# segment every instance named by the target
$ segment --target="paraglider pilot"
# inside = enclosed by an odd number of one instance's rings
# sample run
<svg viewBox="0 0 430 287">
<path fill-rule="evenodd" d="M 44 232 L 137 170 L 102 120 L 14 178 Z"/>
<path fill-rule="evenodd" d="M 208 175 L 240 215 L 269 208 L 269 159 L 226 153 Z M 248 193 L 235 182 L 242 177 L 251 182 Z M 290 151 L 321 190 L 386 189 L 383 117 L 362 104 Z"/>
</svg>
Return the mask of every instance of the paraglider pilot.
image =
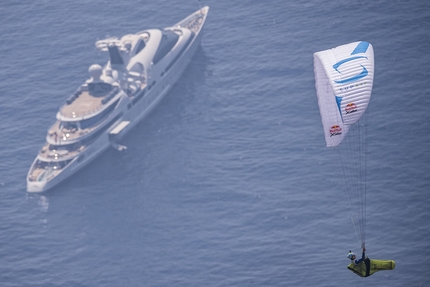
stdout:
<svg viewBox="0 0 430 287">
<path fill-rule="evenodd" d="M 351 258 L 351 263 L 354 263 L 354 265 L 357 265 L 364 261 L 365 257 L 365 253 L 366 249 L 364 246 L 362 249 L 362 257 L 360 259 L 356 259 L 356 255 L 350 250 L 349 249 L 349 254 L 347 256 L 350 260 Z"/>
</svg>

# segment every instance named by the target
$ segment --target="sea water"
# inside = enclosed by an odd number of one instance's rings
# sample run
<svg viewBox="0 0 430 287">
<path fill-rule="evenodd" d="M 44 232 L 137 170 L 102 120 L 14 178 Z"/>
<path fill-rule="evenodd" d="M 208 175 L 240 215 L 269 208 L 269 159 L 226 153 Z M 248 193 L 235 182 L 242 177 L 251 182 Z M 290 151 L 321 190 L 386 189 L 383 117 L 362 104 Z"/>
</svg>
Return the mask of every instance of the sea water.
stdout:
<svg viewBox="0 0 430 287">
<path fill-rule="evenodd" d="M 430 286 L 430 168 L 430 83 L 430 1 L 202 1 L 101 1 L 39 1 L 3 1 L 0 5 L 1 64 L 0 73 L 0 286 L 333 286 Z M 159 106 L 120 143 L 129 147 L 124 151 L 109 150 L 72 177 L 48 192 L 33 195 L 26 192 L 26 174 L 40 147 L 60 105 L 88 77 L 87 70 L 91 64 L 107 62 L 107 56 L 96 51 L 94 41 L 110 36 L 120 36 L 149 28 L 170 26 L 198 9 L 200 4 L 210 6 L 201 47 L 183 75 Z M 369 258 L 396 260 L 394 271 L 381 271 L 364 280 L 347 270 L 349 248 L 360 254 L 360 246 L 350 219 L 350 207 L 344 191 L 344 179 L 336 152 L 325 145 L 314 86 L 313 53 L 362 39 L 373 44 L 375 52 L 375 77 L 372 98 L 368 111 L 368 173 L 366 245 Z"/>
</svg>

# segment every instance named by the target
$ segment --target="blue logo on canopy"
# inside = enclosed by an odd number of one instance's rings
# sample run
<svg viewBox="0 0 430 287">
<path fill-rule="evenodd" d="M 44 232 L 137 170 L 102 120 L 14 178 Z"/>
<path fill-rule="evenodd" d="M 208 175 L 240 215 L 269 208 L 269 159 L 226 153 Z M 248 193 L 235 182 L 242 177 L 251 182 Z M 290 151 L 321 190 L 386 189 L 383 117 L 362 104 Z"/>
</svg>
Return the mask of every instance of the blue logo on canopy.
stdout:
<svg viewBox="0 0 430 287">
<path fill-rule="evenodd" d="M 351 54 L 352 55 L 360 53 L 365 53 L 367 50 L 369 46 L 369 43 L 367 42 L 361 41 L 363 42 L 360 42 Z"/>
<path fill-rule="evenodd" d="M 336 101 L 340 115 L 342 119 L 342 123 L 343 121 L 343 116 L 341 110 L 341 106 L 342 98 L 343 97 L 335 96 Z"/>
<path fill-rule="evenodd" d="M 361 68 L 362 66 L 362 71 L 358 74 L 349 78 L 341 80 L 335 80 L 334 82 L 338 83 L 339 84 L 347 83 L 356 81 L 368 75 L 368 71 L 364 66 L 360 64 Z M 367 51 L 369 44 L 368 42 L 360 42 L 350 55 L 352 55 L 361 53 L 365 53 Z M 338 69 L 341 65 L 347 62 L 362 58 L 368 59 L 367 57 L 363 56 L 354 56 L 340 61 L 333 65 L 333 68 L 339 73 L 341 73 Z"/>
</svg>

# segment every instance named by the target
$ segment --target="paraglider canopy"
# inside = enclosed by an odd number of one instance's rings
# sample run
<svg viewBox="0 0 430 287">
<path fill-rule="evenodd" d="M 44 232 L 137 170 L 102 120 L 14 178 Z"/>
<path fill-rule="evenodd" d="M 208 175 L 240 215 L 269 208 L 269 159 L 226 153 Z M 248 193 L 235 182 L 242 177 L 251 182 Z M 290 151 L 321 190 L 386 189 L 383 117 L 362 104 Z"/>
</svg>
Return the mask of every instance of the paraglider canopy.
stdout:
<svg viewBox="0 0 430 287">
<path fill-rule="evenodd" d="M 372 91 L 374 71 L 374 59 L 373 48 L 370 43 L 362 41 L 344 45 L 331 49 L 318 52 L 314 54 L 314 67 L 317 95 L 327 147 L 333 147 L 338 145 L 342 142 L 349 130 L 351 125 L 355 124 L 363 115 L 369 103 Z"/>
</svg>

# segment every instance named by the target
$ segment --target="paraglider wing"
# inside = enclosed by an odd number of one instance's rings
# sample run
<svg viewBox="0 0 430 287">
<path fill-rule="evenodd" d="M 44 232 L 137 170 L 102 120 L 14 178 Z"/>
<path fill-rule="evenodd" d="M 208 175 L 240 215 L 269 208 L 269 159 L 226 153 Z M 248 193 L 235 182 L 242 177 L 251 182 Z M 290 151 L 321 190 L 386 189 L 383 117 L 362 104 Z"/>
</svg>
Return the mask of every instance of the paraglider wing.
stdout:
<svg viewBox="0 0 430 287">
<path fill-rule="evenodd" d="M 327 147 L 333 147 L 339 145 L 345 137 L 351 126 L 361 118 L 367 108 L 370 98 L 373 84 L 374 68 L 374 61 L 373 48 L 370 43 L 362 41 L 348 44 L 327 50 L 318 52 L 314 54 L 314 68 L 317 96 Z"/>
</svg>

